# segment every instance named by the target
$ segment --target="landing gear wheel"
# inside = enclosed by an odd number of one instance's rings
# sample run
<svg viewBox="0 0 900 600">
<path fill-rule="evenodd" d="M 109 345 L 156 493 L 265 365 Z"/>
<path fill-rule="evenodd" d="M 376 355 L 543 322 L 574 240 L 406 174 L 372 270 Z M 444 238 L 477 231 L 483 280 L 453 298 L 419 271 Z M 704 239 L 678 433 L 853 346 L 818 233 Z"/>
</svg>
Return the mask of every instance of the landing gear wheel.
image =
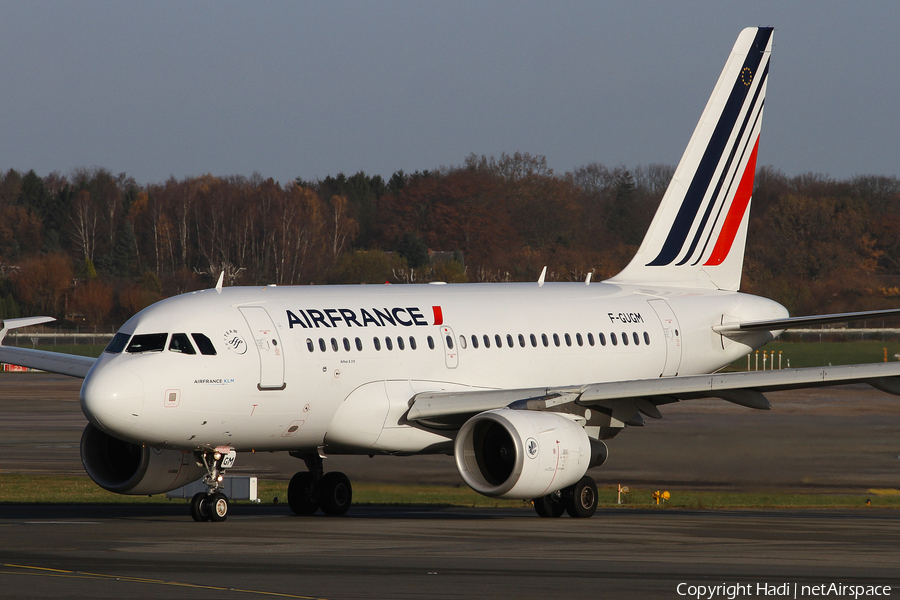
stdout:
<svg viewBox="0 0 900 600">
<path fill-rule="evenodd" d="M 288 502 L 289 506 L 294 513 L 298 515 L 312 515 L 319 509 L 319 500 L 314 479 L 312 474 L 308 472 L 298 472 L 292 478 L 288 487 Z"/>
<path fill-rule="evenodd" d="M 573 518 L 589 518 L 595 513 L 597 506 L 598 494 L 596 485 L 592 478 L 585 476 L 579 482 L 565 490 L 563 495 L 566 512 Z"/>
<path fill-rule="evenodd" d="M 557 492 L 545 496 L 533 499 L 533 502 L 536 513 L 541 517 L 548 518 L 553 518 L 560 517 L 565 511 L 565 507 L 563 504 L 559 493 Z"/>
<path fill-rule="evenodd" d="M 194 521 L 199 522 L 210 521 L 210 512 L 209 507 L 206 502 L 207 497 L 206 493 L 201 492 L 196 494 L 192 498 L 190 508 L 191 515 Z"/>
<path fill-rule="evenodd" d="M 220 522 L 226 520 L 229 507 L 229 502 L 227 496 L 220 492 L 216 492 L 209 495 L 205 503 L 208 507 L 209 517 L 213 522 Z"/>
<path fill-rule="evenodd" d="M 333 516 L 343 515 L 349 510 L 352 500 L 352 490 L 349 478 L 341 472 L 330 472 L 323 475 L 322 479 L 319 485 L 319 502 L 322 510 L 326 515 Z"/>
</svg>

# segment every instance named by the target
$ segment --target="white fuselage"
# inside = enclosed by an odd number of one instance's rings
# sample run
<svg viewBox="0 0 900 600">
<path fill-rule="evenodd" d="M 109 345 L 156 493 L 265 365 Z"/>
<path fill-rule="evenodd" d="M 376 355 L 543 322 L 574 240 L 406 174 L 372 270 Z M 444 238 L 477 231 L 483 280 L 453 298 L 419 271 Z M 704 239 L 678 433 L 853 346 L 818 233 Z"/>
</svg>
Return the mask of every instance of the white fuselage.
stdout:
<svg viewBox="0 0 900 600">
<path fill-rule="evenodd" d="M 738 293 L 692 289 L 655 289 L 599 283 L 500 284 L 265 287 L 240 287 L 190 293 L 161 301 L 130 319 L 119 332 L 127 335 L 168 334 L 162 351 L 104 353 L 84 380 L 81 397 L 86 418 L 113 436 L 159 448 L 194 450 L 228 447 L 241 451 L 306 450 L 324 446 L 327 452 L 388 453 L 448 452 L 455 431 L 430 430 L 403 420 L 412 398 L 420 392 L 545 387 L 707 373 L 723 367 L 773 338 L 767 331 L 731 341 L 711 329 L 723 323 L 781 318 L 788 312 L 774 301 Z M 216 355 L 179 352 L 169 350 L 174 334 L 203 333 L 215 346 Z"/>
</svg>

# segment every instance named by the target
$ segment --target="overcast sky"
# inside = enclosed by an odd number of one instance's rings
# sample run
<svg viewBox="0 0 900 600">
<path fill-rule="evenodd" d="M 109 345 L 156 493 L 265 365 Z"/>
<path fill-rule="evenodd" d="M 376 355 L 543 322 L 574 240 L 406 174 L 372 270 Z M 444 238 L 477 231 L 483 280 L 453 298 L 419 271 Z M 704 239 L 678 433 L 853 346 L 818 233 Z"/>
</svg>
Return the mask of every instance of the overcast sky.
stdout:
<svg viewBox="0 0 900 600">
<path fill-rule="evenodd" d="M 677 163 L 739 31 L 745 26 L 768 25 L 776 28 L 758 162 L 793 175 L 812 171 L 842 178 L 858 174 L 900 175 L 900 62 L 897 43 L 900 9 L 898 2 L 622 2 L 164 2 L 25 2 L 0 3 L 0 169 L 34 170 L 40 175 L 96 165 L 150 183 L 208 173 L 223 175 L 259 173 L 282 182 L 363 171 L 388 177 L 396 170 L 413 171 L 461 164 L 467 155 L 522 151 L 544 155 L 558 173 L 598 160 L 608 166 Z"/>
</svg>

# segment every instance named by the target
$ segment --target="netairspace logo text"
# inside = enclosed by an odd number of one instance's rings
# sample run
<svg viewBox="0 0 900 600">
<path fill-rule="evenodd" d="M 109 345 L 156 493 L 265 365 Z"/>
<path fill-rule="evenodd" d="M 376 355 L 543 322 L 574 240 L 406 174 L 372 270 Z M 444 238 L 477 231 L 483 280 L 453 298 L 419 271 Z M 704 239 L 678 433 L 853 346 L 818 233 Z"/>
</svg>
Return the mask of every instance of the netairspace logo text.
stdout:
<svg viewBox="0 0 900 600">
<path fill-rule="evenodd" d="M 859 585 L 838 583 L 802 584 L 785 582 L 776 584 L 766 583 L 732 584 L 724 583 L 716 585 L 696 585 L 680 582 L 676 588 L 677 595 L 702 600 L 716 600 L 721 599 L 734 600 L 740 597 L 778 597 L 798 599 L 819 597 L 860 598 L 891 596 L 891 586 Z"/>
</svg>

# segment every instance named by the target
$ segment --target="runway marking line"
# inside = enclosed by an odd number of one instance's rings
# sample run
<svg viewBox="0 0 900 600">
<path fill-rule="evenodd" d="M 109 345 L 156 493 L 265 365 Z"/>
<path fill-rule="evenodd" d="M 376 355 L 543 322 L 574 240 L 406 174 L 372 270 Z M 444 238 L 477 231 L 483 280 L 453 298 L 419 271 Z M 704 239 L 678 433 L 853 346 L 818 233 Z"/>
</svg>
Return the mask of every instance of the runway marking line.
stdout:
<svg viewBox="0 0 900 600">
<path fill-rule="evenodd" d="M 6 563 L 1 563 L 0 567 L 14 569 L 24 569 L 25 573 L 10 571 L 0 571 L 4 574 L 33 575 L 53 577 L 62 577 L 82 579 L 100 579 L 136 583 L 143 583 L 202 589 L 206 590 L 232 592 L 257 595 L 308 600 L 325 600 L 319 597 L 304 596 L 291 594 L 234 588 L 230 588 L 144 578 L 129 576 L 122 576 L 58 569 L 28 565 L 22 565 Z"/>
</svg>

